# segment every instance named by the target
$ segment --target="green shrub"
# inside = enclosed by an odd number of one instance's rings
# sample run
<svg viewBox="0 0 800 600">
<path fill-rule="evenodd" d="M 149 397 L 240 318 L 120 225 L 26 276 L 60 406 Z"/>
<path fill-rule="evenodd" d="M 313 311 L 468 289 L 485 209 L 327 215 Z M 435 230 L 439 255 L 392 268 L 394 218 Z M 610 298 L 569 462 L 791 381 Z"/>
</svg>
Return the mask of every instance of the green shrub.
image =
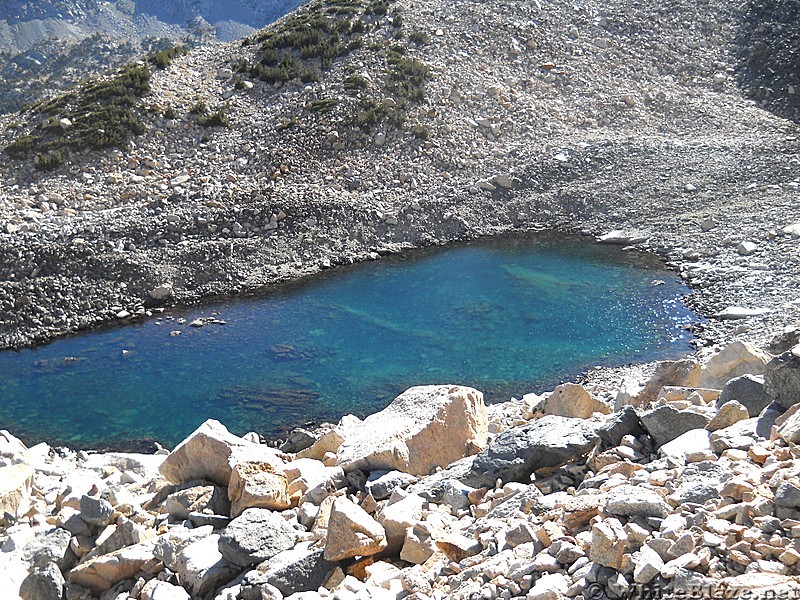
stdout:
<svg viewBox="0 0 800 600">
<path fill-rule="evenodd" d="M 362 76 L 354 74 L 355 75 L 350 75 L 344 78 L 343 82 L 343 86 L 345 90 L 352 91 L 362 89 L 366 89 L 368 86 L 368 80 Z"/>
<path fill-rule="evenodd" d="M 196 115 L 200 114 L 204 114 L 208 112 L 207 104 L 203 101 L 199 101 L 193 105 L 189 110 L 190 114 L 194 114 Z"/>
<path fill-rule="evenodd" d="M 428 127 L 422 124 L 417 124 L 412 126 L 410 131 L 415 138 L 425 140 L 429 139 L 429 131 Z"/>
<path fill-rule="evenodd" d="M 222 108 L 212 113 L 204 114 L 198 117 L 197 124 L 204 127 L 213 127 L 217 126 L 228 127 L 230 124 L 230 120 L 224 108 Z"/>
<path fill-rule="evenodd" d="M 13 159 L 20 160 L 28 157 L 35 148 L 39 138 L 28 135 L 24 135 L 17 138 L 11 143 L 4 148 L 4 152 Z"/>
<path fill-rule="evenodd" d="M 430 40 L 430 36 L 427 32 L 420 30 L 414 30 L 409 36 L 409 40 L 418 46 L 422 46 L 428 44 Z"/>
<path fill-rule="evenodd" d="M 34 165 L 37 170 L 48 171 L 53 170 L 62 164 L 63 160 L 62 154 L 60 150 L 56 150 L 44 153 L 37 153 L 34 159 Z"/>
<path fill-rule="evenodd" d="M 152 54 L 147 58 L 148 62 L 160 69 L 164 69 L 170 65 L 173 59 L 188 53 L 188 48 L 185 46 L 176 46 L 159 51 Z"/>
<path fill-rule="evenodd" d="M 308 109 L 317 112 L 330 112 L 341 102 L 337 99 L 321 99 L 313 101 L 308 105 Z"/>
</svg>

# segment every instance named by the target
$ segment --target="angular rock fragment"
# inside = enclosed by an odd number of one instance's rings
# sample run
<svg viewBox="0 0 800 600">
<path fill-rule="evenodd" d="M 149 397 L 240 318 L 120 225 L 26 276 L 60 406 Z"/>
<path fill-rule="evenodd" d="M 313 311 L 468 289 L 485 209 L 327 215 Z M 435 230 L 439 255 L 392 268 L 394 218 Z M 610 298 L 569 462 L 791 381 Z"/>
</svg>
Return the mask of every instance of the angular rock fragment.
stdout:
<svg viewBox="0 0 800 600">
<path fill-rule="evenodd" d="M 247 566 L 259 563 L 270 558 L 275 555 L 294 546 L 297 538 L 297 532 L 278 514 L 267 509 L 259 508 L 251 508 L 246 510 L 238 517 L 232 521 L 219 537 L 219 551 L 225 559 L 234 564 L 242 566 Z"/>
<path fill-rule="evenodd" d="M 427 475 L 438 467 L 445 467 L 456 460 L 480 451 L 487 444 L 488 422 L 482 394 L 476 390 L 461 386 L 420 386 L 411 388 L 399 396 L 384 410 L 369 416 L 357 432 L 343 442 L 338 451 L 338 463 L 348 470 L 355 469 L 370 470 L 381 469 L 390 470 L 395 469 L 418 476 Z"/>
<path fill-rule="evenodd" d="M 328 525 L 328 532 L 324 552 L 325 559 L 329 561 L 337 561 L 358 556 L 368 556 L 379 553 L 387 547 L 386 532 L 382 526 L 359 506 L 344 498 L 337 498 L 333 504 Z"/>
</svg>

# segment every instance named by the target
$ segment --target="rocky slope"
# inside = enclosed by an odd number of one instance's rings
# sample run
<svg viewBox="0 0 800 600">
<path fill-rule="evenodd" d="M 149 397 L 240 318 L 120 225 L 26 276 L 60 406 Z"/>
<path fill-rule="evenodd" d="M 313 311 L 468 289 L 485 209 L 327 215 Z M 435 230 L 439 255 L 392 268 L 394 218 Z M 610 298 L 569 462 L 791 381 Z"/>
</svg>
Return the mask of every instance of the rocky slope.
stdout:
<svg viewBox="0 0 800 600">
<path fill-rule="evenodd" d="M 4 598 L 28 600 L 180 600 L 445 599 L 498 598 L 536 600 L 675 597 L 791 598 L 800 593 L 800 328 L 774 338 L 769 352 L 738 341 L 709 353 L 701 364 L 691 359 L 657 364 L 647 376 L 610 386 L 565 384 L 542 396 L 531 395 L 486 409 L 480 391 L 459 386 L 424 386 L 409 389 L 384 410 L 361 421 L 352 416 L 313 432 L 298 430 L 278 450 L 261 443 L 255 432 L 238 439 L 216 421 L 207 421 L 175 449 L 151 455 L 78 453 L 41 444 L 29 449 L 7 431 L 0 431 L 0 572 Z"/>
<path fill-rule="evenodd" d="M 155 45 L 183 42 L 201 43 L 214 39 L 228 41 L 236 39 L 264 26 L 297 6 L 301 2 L 280 0 L 240 2 L 213 0 L 178 2 L 156 2 L 145 0 L 118 0 L 113 2 L 41 0 L 14 0 L 0 4 L 0 111 L 8 112 L 78 83 L 89 75 L 106 72 L 154 49 Z"/>
<path fill-rule="evenodd" d="M 166 283 L 175 292 L 169 301 L 190 302 L 210 295 L 243 293 L 272 282 L 405 247 L 440 243 L 501 231 L 560 227 L 600 234 L 613 229 L 636 229 L 648 239 L 638 247 L 663 253 L 700 291 L 694 302 L 710 315 L 732 304 L 770 312 L 752 322 L 776 328 L 797 315 L 799 298 L 796 223 L 800 222 L 797 126 L 745 99 L 736 82 L 742 66 L 737 36 L 747 16 L 743 8 L 719 1 L 643 3 L 633 11 L 627 2 L 540 5 L 528 3 L 361 2 L 340 0 L 331 9 L 315 3 L 244 43 L 203 47 L 152 73 L 118 121 L 131 123 L 115 140 L 85 140 L 85 131 L 105 131 L 108 124 L 88 108 L 94 87 L 3 120 L 0 143 L 17 151 L 0 159 L 4 181 L 0 243 L 0 344 L 17 346 L 146 312 L 154 301 L 148 292 Z M 713 338 L 752 326 L 723 321 L 710 323 L 706 335 Z M 310 41 L 297 33 L 320 17 Z M 109 142 L 123 147 L 92 150 Z"/>
</svg>

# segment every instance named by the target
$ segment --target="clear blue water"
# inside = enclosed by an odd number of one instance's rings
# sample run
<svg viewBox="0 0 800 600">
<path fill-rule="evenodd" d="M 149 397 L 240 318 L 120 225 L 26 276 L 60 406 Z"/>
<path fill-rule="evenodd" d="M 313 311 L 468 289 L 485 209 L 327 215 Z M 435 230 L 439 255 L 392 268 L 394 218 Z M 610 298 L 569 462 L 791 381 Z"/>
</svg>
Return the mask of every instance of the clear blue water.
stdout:
<svg viewBox="0 0 800 600">
<path fill-rule="evenodd" d="M 268 295 L 161 314 L 143 323 L 66 338 L 35 349 L 0 352 L 0 426 L 26 438 L 80 446 L 123 445 L 130 440 L 153 439 L 170 446 L 177 443 L 207 418 L 217 418 L 238 434 L 253 430 L 272 438 L 305 421 L 335 420 L 345 413 L 364 415 L 381 409 L 405 388 L 418 384 L 461 383 L 481 389 L 489 402 L 547 389 L 591 367 L 678 356 L 688 352 L 690 335 L 682 327 L 698 319 L 680 302 L 687 289 L 652 257 L 564 237 L 493 239 L 451 248 L 414 252 L 405 259 L 394 258 L 332 270 L 310 280 L 275 287 Z M 214 316 L 226 323 L 189 327 L 193 318 Z"/>
</svg>

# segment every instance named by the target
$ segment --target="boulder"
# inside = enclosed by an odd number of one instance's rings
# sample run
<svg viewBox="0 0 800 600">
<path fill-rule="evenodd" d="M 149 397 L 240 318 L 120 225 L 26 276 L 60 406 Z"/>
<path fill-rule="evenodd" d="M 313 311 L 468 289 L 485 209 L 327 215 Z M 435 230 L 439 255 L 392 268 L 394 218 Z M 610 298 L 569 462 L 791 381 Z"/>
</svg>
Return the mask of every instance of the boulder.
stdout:
<svg viewBox="0 0 800 600">
<path fill-rule="evenodd" d="M 0 524 L 5 523 L 5 513 L 11 514 L 14 519 L 21 517 L 29 509 L 31 490 L 33 484 L 34 470 L 26 464 L 20 463 L 0 468 Z"/>
<path fill-rule="evenodd" d="M 766 393 L 770 401 L 777 403 L 787 409 L 800 401 L 800 346 L 795 346 L 792 350 L 783 353 L 769 361 L 764 372 L 764 382 Z"/>
<path fill-rule="evenodd" d="M 291 498 L 296 498 L 318 505 L 331 493 L 348 485 L 348 481 L 342 468 L 337 466 L 329 467 L 314 459 L 303 458 L 294 460 L 286 464 L 282 471 L 287 476 L 288 483 L 287 490 Z"/>
<path fill-rule="evenodd" d="M 141 600 L 191 600 L 191 597 L 183 588 L 161 580 L 156 579 L 152 579 L 144 585 L 139 596 Z"/>
<path fill-rule="evenodd" d="M 781 404 L 777 402 L 772 402 L 761 411 L 757 418 L 756 433 L 763 438 L 771 439 L 772 429 L 777 420 L 786 412 L 786 408 Z"/>
<path fill-rule="evenodd" d="M 242 566 L 247 566 L 259 563 L 270 558 L 275 555 L 294 546 L 297 539 L 297 532 L 278 514 L 263 508 L 251 508 L 246 510 L 238 517 L 233 520 L 219 537 L 219 550 L 222 556 L 231 563 Z"/>
<path fill-rule="evenodd" d="M 659 449 L 659 454 L 668 457 L 677 458 L 687 462 L 694 462 L 711 458 L 715 458 L 710 438 L 711 432 L 706 429 L 693 429 L 682 434 L 673 440 L 663 445 Z"/>
<path fill-rule="evenodd" d="M 800 443 L 800 410 L 793 410 L 800 405 L 795 405 L 792 409 L 790 414 L 786 413 L 776 420 L 777 432 L 778 437 L 788 444 L 796 444 Z M 778 423 L 779 419 L 782 422 Z"/>
<path fill-rule="evenodd" d="M 208 512 L 218 515 L 227 515 L 230 511 L 230 504 L 227 497 L 228 492 L 223 486 L 207 485 L 200 485 L 185 488 L 168 495 L 164 503 L 164 508 L 169 515 L 177 519 L 187 519 L 192 512 Z"/>
<path fill-rule="evenodd" d="M 661 570 L 664 566 L 664 562 L 659 554 L 648 546 L 644 545 L 638 553 L 634 554 L 633 560 L 635 565 L 633 574 L 634 582 L 640 584 L 648 584 L 659 575 Z"/>
<path fill-rule="evenodd" d="M 526 596 L 526 600 L 557 600 L 565 597 L 565 595 L 571 583 L 571 579 L 565 573 L 544 573 L 536 581 L 534 585 L 528 592 Z"/>
<path fill-rule="evenodd" d="M 800 344 L 800 323 L 794 325 L 788 326 L 781 332 L 773 337 L 768 343 L 767 350 L 774 355 L 778 355 L 790 350 L 795 346 Z M 1 436 L 3 431 L 0 431 Z"/>
<path fill-rule="evenodd" d="M 651 489 L 633 485 L 621 485 L 612 489 L 607 496 L 604 511 L 609 514 L 617 516 L 634 517 L 654 517 L 663 518 L 669 513 L 669 508 L 659 493 Z"/>
<path fill-rule="evenodd" d="M 87 560 L 96 556 L 117 551 L 125 547 L 145 542 L 156 537 L 156 533 L 153 529 L 145 527 L 120 515 L 116 525 L 109 525 L 97 539 L 95 547 L 81 559 Z"/>
<path fill-rule="evenodd" d="M 131 578 L 148 562 L 153 561 L 153 542 L 150 541 L 121 549 L 115 552 L 99 556 L 82 563 L 77 566 L 68 573 L 68 581 L 88 588 L 98 596 L 120 581 Z"/>
<path fill-rule="evenodd" d="M 373 496 L 378 501 L 386 499 L 390 497 L 395 489 L 403 489 L 417 481 L 417 478 L 410 474 L 394 470 L 396 471 L 373 471 L 367 480 L 365 486 L 365 491 Z"/>
<path fill-rule="evenodd" d="M 473 462 L 471 470 L 474 477 L 463 482 L 476 488 L 475 480 L 479 480 L 485 485 L 493 486 L 496 479 L 500 479 L 504 482 L 513 481 L 529 482 L 531 474 L 540 469 L 558 467 L 583 457 L 589 453 L 599 441 L 598 425 L 587 420 L 548 415 L 529 424 L 508 430 L 500 434 L 487 449 L 478 454 Z"/>
<path fill-rule="evenodd" d="M 756 417 L 770 402 L 765 389 L 764 381 L 764 377 L 759 375 L 751 375 L 747 374 L 729 380 L 724 386 L 717 402 L 718 407 L 732 400 L 736 400 L 746 408 L 750 417 Z"/>
<path fill-rule="evenodd" d="M 383 527 L 365 511 L 361 507 L 341 496 L 334 501 L 328 523 L 328 532 L 324 550 L 324 558 L 329 561 L 338 561 L 359 556 L 368 556 L 376 554 L 384 550 L 387 546 L 386 533 Z"/>
<path fill-rule="evenodd" d="M 23 600 L 61 600 L 63 594 L 65 582 L 63 575 L 57 566 L 53 563 L 48 563 L 42 567 L 36 568 L 22 581 L 19 592 L 19 597 Z"/>
<path fill-rule="evenodd" d="M 673 440 L 682 434 L 693 429 L 704 429 L 710 421 L 710 416 L 694 410 L 680 410 L 668 405 L 663 405 L 640 415 L 640 419 L 644 427 L 653 439 L 657 447 Z"/>
<path fill-rule="evenodd" d="M 287 479 L 284 473 L 277 472 L 270 463 L 249 461 L 237 464 L 233 467 L 228 490 L 228 497 L 231 502 L 231 517 L 237 517 L 249 508 L 264 508 L 274 510 L 282 510 L 290 507 Z"/>
<path fill-rule="evenodd" d="M 757 375 L 764 373 L 764 367 L 769 360 L 769 356 L 748 342 L 734 341 L 723 348 L 709 359 L 703 367 L 699 386 L 704 387 L 722 389 L 729 380 L 746 374 Z"/>
<path fill-rule="evenodd" d="M 748 409 L 736 400 L 730 400 L 719 407 L 716 414 L 711 420 L 707 426 L 708 431 L 714 431 L 726 428 L 742 420 L 747 420 L 750 416 Z"/>
<path fill-rule="evenodd" d="M 87 495 L 83 495 L 80 500 L 80 513 L 81 517 L 88 525 L 96 527 L 103 527 L 109 524 L 113 519 L 115 514 L 115 510 L 108 501 L 103 498 Z"/>
<path fill-rule="evenodd" d="M 716 454 L 720 454 L 728 449 L 747 450 L 760 437 L 757 432 L 758 418 L 744 419 L 724 429 L 719 429 L 711 433 L 710 438 L 712 448 Z"/>
<path fill-rule="evenodd" d="M 720 580 L 717 589 L 724 590 L 724 596 L 731 598 L 747 598 L 753 600 L 767 600 L 777 598 L 795 598 L 800 597 L 800 582 L 797 578 L 779 574 L 750 572 L 745 574 L 732 577 L 727 577 Z"/>
<path fill-rule="evenodd" d="M 276 588 L 285 596 L 301 592 L 316 590 L 324 584 L 336 564 L 325 559 L 323 550 L 311 548 L 309 543 L 301 543 L 293 548 L 277 554 L 268 561 L 262 563 L 254 570 L 247 573 L 244 577 L 242 582 L 241 599 L 246 600 L 262 600 L 260 589 L 265 585 L 270 585 Z"/>
<path fill-rule="evenodd" d="M 627 435 L 632 435 L 636 437 L 646 433 L 633 406 L 624 406 L 617 412 L 613 413 L 603 425 L 598 430 L 598 434 L 606 447 L 614 447 L 619 446 L 623 437 Z"/>
<path fill-rule="evenodd" d="M 338 451 L 338 463 L 346 470 L 396 469 L 418 476 L 427 475 L 437 467 L 442 468 L 463 457 L 478 452 L 486 446 L 488 433 L 488 422 L 482 394 L 475 389 L 459 386 L 420 386 L 411 388 L 396 398 L 386 409 L 367 417 L 357 432 L 343 442 Z"/>
<path fill-rule="evenodd" d="M 594 524 L 592 528 L 591 543 L 589 550 L 589 556 L 590 560 L 603 566 L 621 570 L 629 541 L 627 534 L 618 520 L 613 517 Z"/>
<path fill-rule="evenodd" d="M 72 536 L 69 532 L 61 528 L 54 528 L 38 535 L 24 546 L 22 550 L 23 558 L 34 567 L 42 567 L 49 563 L 54 563 L 63 571 L 70 568 L 73 557 L 69 547 Z"/>
<path fill-rule="evenodd" d="M 386 553 L 393 554 L 399 554 L 406 538 L 407 531 L 422 518 L 422 507 L 425 502 L 423 498 L 414 494 L 410 494 L 404 497 L 400 496 L 395 497 L 377 511 L 375 518 L 384 527 L 387 542 Z"/>
<path fill-rule="evenodd" d="M 583 386 L 572 383 L 565 383 L 557 387 L 545 398 L 536 405 L 533 410 L 549 415 L 577 418 L 589 418 L 594 413 L 609 414 L 612 410 L 611 406 L 591 395 Z"/>
<path fill-rule="evenodd" d="M 326 453 L 336 453 L 344 440 L 358 430 L 362 424 L 362 421 L 353 415 L 344 415 L 335 427 L 329 427 L 323 431 L 316 441 L 308 448 L 300 451 L 297 455 L 300 458 L 310 458 L 318 460 L 322 460 Z"/>
<path fill-rule="evenodd" d="M 697 387 L 699 383 L 701 370 L 700 365 L 692 359 L 683 359 L 674 361 L 661 361 L 656 364 L 654 372 L 643 387 L 637 389 L 621 390 L 615 401 L 615 409 L 619 410 L 626 405 L 641 407 L 655 400 L 661 389 L 666 386 Z"/>
<path fill-rule="evenodd" d="M 233 468 L 238 463 L 248 461 L 256 461 L 268 463 L 278 468 L 282 463 L 276 451 L 264 445 L 252 443 L 232 434 L 218 421 L 209 419 L 174 449 L 160 465 L 159 470 L 163 477 L 172 483 L 183 483 L 199 479 L 204 479 L 223 486 L 228 486 Z"/>
<path fill-rule="evenodd" d="M 181 548 L 177 555 L 176 571 L 183 586 L 193 597 L 202 597 L 214 589 L 229 582 L 241 573 L 241 568 L 225 560 L 219 550 L 219 534 L 212 534 L 189 543 Z"/>
<path fill-rule="evenodd" d="M 172 297 L 174 292 L 173 287 L 171 283 L 164 283 L 150 290 L 148 293 L 151 299 L 158 301 L 162 301 Z"/>
</svg>

